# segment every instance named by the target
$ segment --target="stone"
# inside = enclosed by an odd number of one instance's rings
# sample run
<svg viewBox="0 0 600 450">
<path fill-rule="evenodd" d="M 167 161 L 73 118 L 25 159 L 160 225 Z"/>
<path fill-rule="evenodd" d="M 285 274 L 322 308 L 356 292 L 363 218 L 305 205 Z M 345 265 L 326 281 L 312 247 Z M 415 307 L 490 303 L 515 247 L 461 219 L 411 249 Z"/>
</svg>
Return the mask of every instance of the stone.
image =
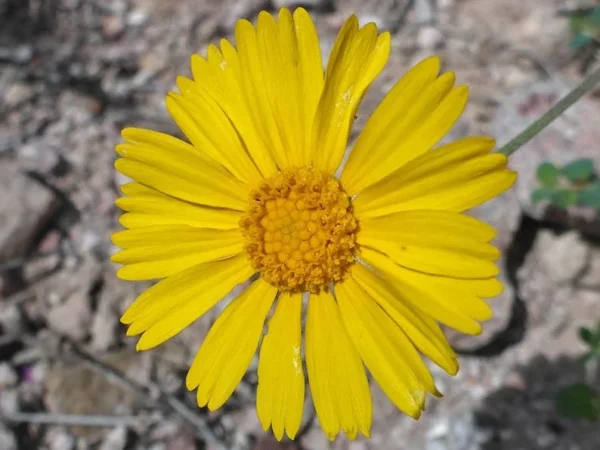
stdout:
<svg viewBox="0 0 600 450">
<path fill-rule="evenodd" d="M 14 433 L 0 421 L 0 442 L 2 445 L 2 450 L 19 450 L 16 437 Z"/>
<path fill-rule="evenodd" d="M 61 334 L 78 341 L 82 340 L 88 336 L 92 319 L 92 313 L 87 288 L 89 287 L 85 286 L 72 294 L 61 304 L 50 309 L 47 319 L 49 327 Z"/>
<path fill-rule="evenodd" d="M 424 26 L 419 29 L 417 36 L 417 43 L 419 47 L 423 50 L 434 50 L 438 48 L 443 44 L 444 38 L 443 34 L 438 28 L 431 26 Z"/>
<path fill-rule="evenodd" d="M 74 436 L 68 433 L 65 429 L 58 427 L 52 427 L 45 433 L 44 439 L 49 450 L 74 450 L 76 442 Z"/>
<path fill-rule="evenodd" d="M 125 413 L 130 410 L 142 400 L 134 391 L 114 382 L 103 374 L 90 368 L 87 364 L 79 361 L 61 361 L 54 364 L 48 372 L 44 401 L 47 408 L 50 412 L 69 414 L 111 415 Z M 149 378 L 151 366 L 150 353 L 137 353 L 131 350 L 126 349 L 119 351 L 96 355 L 105 364 L 139 383 L 144 384 Z M 70 430 L 75 436 L 97 437 L 102 434 L 102 430 L 85 427 L 74 427 Z"/>
<path fill-rule="evenodd" d="M 2 207 L 0 211 L 0 262 L 4 262 L 24 255 L 33 245 L 33 241 L 37 234 L 48 222 L 59 206 L 59 202 L 52 192 L 37 182 L 21 173 L 18 166 L 11 162 L 4 162 L 0 167 L 0 203 Z"/>
<path fill-rule="evenodd" d="M 10 108 L 14 108 L 30 100 L 35 96 L 35 92 L 33 88 L 29 85 L 24 83 L 16 83 L 9 86 L 4 93 L 3 98 L 3 104 Z"/>
<path fill-rule="evenodd" d="M 104 37 L 110 40 L 114 40 L 120 38 L 123 33 L 125 29 L 125 24 L 122 18 L 118 16 L 105 16 L 102 21 L 102 30 Z"/>
<path fill-rule="evenodd" d="M 19 411 L 20 407 L 20 403 L 19 392 L 17 389 L 10 389 L 2 388 L 0 396 L 0 415 L 9 415 Z"/>
<path fill-rule="evenodd" d="M 548 323 L 553 323 L 557 325 L 565 321 L 572 312 L 572 307 L 564 300 L 573 298 L 575 294 L 574 283 L 584 272 L 589 263 L 591 256 L 589 247 L 576 231 L 572 231 L 559 235 L 547 230 L 541 230 L 538 235 L 531 250 L 525 259 L 524 264 L 518 269 L 517 278 L 519 284 L 518 293 L 527 306 L 528 312 L 528 324 L 532 327 L 541 326 Z"/>
<path fill-rule="evenodd" d="M 0 365 L 0 390 L 8 387 L 12 387 L 16 385 L 18 381 L 18 376 L 14 369 L 12 368 L 10 364 L 6 362 L 2 362 Z"/>
<path fill-rule="evenodd" d="M 98 448 L 98 450 L 124 450 L 127 443 L 127 430 L 125 427 L 121 426 L 113 429 L 109 432 L 102 442 Z"/>
</svg>

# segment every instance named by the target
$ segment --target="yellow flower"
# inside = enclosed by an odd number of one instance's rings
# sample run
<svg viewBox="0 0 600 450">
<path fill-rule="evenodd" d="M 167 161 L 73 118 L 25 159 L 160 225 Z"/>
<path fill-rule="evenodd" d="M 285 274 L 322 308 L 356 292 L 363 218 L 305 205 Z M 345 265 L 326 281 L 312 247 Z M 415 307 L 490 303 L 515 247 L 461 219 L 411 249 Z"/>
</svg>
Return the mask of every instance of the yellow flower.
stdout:
<svg viewBox="0 0 600 450">
<path fill-rule="evenodd" d="M 353 439 L 359 432 L 368 437 L 373 412 L 365 367 L 399 409 L 416 419 L 424 408 L 427 393 L 441 396 L 421 355 L 425 355 L 451 375 L 458 371 L 457 359 L 437 323 L 476 335 L 492 312 L 484 300 L 502 292 L 494 262 L 500 252 L 488 242 L 496 235 L 492 227 L 461 213 L 503 192 L 513 184 L 516 175 L 506 168 L 507 157 L 493 152 L 494 140 L 487 137 L 470 137 L 433 148 L 457 120 L 467 102 L 467 87 L 456 86 L 453 72 L 439 74 L 440 60 L 433 56 L 416 65 L 392 88 L 366 124 L 338 178 L 335 174 L 342 162 L 356 110 L 367 89 L 385 65 L 390 52 L 390 36 L 371 23 L 361 28 L 353 15 L 340 31 L 324 72 L 317 34 L 307 11 L 281 9 L 277 19 L 263 11 L 255 26 L 243 19 L 235 27 L 236 48 L 226 40 L 208 47 L 207 58 L 192 56 L 193 79 L 177 78 L 178 92 L 167 95 L 167 109 L 190 143 L 155 131 L 127 128 L 122 133 L 127 143 L 117 146 L 116 169 L 136 181 L 123 186 L 117 205 L 125 211 L 119 222 L 127 229 L 113 234 L 113 242 L 122 249 L 112 260 L 123 265 L 118 276 L 126 280 L 162 279 L 136 299 L 122 317 L 130 336 L 142 334 L 136 348 L 145 351 L 167 341 L 204 314 L 237 285 L 250 279 L 255 281 L 223 311 L 210 330 L 187 375 L 186 387 L 197 392 L 198 404 L 213 410 L 223 405 L 235 389 L 259 348 L 257 411 L 264 430 L 271 427 L 277 439 L 296 436 L 301 422 L 305 391 L 303 360 L 320 425 L 331 440 L 341 431 Z M 301 327 L 303 295 L 309 293 L 303 349 Z M 262 329 L 273 308 L 265 336 Z"/>
</svg>

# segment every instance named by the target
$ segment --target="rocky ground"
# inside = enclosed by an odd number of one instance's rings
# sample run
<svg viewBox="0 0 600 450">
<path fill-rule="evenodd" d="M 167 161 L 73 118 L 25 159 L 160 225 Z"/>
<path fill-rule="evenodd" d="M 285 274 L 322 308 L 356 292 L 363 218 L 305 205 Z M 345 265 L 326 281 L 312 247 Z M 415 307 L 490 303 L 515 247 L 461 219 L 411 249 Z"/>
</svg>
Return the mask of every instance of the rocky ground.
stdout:
<svg viewBox="0 0 600 450">
<path fill-rule="evenodd" d="M 452 137 L 486 132 L 503 144 L 583 77 L 582 56 L 569 51 L 567 22 L 555 13 L 561 8 L 582 6 L 585 1 L 547 0 L 311 0 L 0 0 L 0 449 L 99 450 L 285 449 L 594 450 L 600 441 L 599 425 L 561 417 L 554 409 L 553 397 L 560 388 L 582 380 L 600 387 L 600 375 L 582 367 L 578 359 L 585 349 L 576 336 L 580 325 L 593 325 L 600 317 L 600 226 L 593 212 L 577 209 L 559 213 L 529 202 L 538 164 L 547 160 L 563 163 L 586 155 L 600 164 L 599 135 L 600 103 L 591 95 L 513 157 L 510 164 L 521 174 L 515 190 L 472 212 L 498 227 L 506 292 L 492 302 L 496 315 L 479 338 L 448 335 L 461 354 L 462 370 L 454 380 L 435 372 L 445 399 L 431 403 L 419 423 L 400 415 L 374 385 L 375 417 L 371 441 L 326 441 L 311 413 L 310 399 L 299 440 L 278 444 L 260 430 L 253 407 L 256 377 L 252 369 L 228 405 L 214 414 L 198 409 L 182 384 L 185 372 L 212 319 L 208 317 L 155 351 L 135 353 L 134 339 L 126 338 L 117 318 L 144 286 L 118 281 L 108 257 L 114 250 L 108 237 L 118 226 L 114 200 L 124 179 L 113 171 L 114 146 L 124 125 L 142 126 L 179 134 L 165 112 L 163 100 L 178 74 L 189 74 L 189 55 L 224 37 L 231 37 L 235 19 L 254 16 L 260 10 L 303 4 L 313 13 L 326 55 L 346 15 L 356 11 L 362 23 L 372 21 L 393 33 L 393 53 L 386 69 L 367 96 L 357 119 L 357 130 L 394 80 L 416 61 L 435 52 L 472 92 L 467 112 L 452 132 Z"/>
</svg>

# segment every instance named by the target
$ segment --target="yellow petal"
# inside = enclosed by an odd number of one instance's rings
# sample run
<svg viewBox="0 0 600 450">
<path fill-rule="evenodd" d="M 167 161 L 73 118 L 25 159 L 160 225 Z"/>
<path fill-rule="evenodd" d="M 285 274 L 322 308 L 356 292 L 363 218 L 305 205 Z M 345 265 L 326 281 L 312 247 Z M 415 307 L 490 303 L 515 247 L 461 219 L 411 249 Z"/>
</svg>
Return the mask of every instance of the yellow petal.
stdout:
<svg viewBox="0 0 600 450">
<path fill-rule="evenodd" d="M 302 104 L 301 108 L 302 114 L 302 127 L 304 139 L 304 147 L 299 164 L 308 165 L 314 159 L 311 134 L 318 103 L 323 90 L 324 80 L 323 63 L 316 29 L 307 11 L 302 8 L 296 8 L 293 14 L 294 23 L 298 49 L 298 60 L 302 90 L 301 98 Z"/>
<path fill-rule="evenodd" d="M 469 137 L 444 145 L 413 160 L 397 171 L 361 192 L 353 202 L 356 215 L 361 219 L 380 216 L 400 211 L 419 209 L 440 210 L 461 212 L 478 205 L 498 195 L 510 187 L 516 179 L 516 173 L 506 168 L 507 156 L 497 153 L 489 153 L 495 143 L 492 139 L 483 137 Z"/>
<path fill-rule="evenodd" d="M 406 334 L 415 346 L 425 355 L 451 375 L 455 375 L 458 371 L 458 365 L 457 356 L 448 343 L 442 331 L 438 325 L 428 314 L 424 313 L 400 296 L 394 286 L 361 264 L 355 264 L 351 270 L 351 276 L 370 297 L 375 300 L 378 304 L 388 315 Z"/>
<path fill-rule="evenodd" d="M 165 226 L 153 226 L 122 231 L 114 233 L 111 240 L 116 246 L 126 249 L 115 254 L 111 258 L 112 262 L 128 265 L 118 270 L 117 276 L 122 279 L 129 280 L 147 280 L 168 277 L 188 268 L 203 263 L 222 259 L 242 253 L 244 248 L 244 240 L 239 230 L 221 230 L 197 228 L 184 225 L 169 225 Z"/>
<path fill-rule="evenodd" d="M 351 277 L 335 285 L 335 292 L 344 325 L 351 339 L 368 369 L 387 395 L 398 408 L 415 419 L 419 418 L 425 405 L 426 391 L 436 395 L 440 395 L 429 371 L 414 346 L 401 329 L 386 314 L 373 299 L 368 296 Z"/>
<path fill-rule="evenodd" d="M 264 322 L 277 293 L 276 288 L 259 279 L 255 282 L 238 298 L 231 303 L 215 321 L 201 347 L 196 355 L 186 378 L 186 386 L 189 391 L 198 388 L 197 395 L 198 405 L 202 407 L 207 406 L 212 411 L 219 408 L 227 401 L 242 379 L 252 360 L 262 334 Z"/>
<path fill-rule="evenodd" d="M 311 294 L 309 303 L 306 327 L 306 361 L 311 392 L 320 425 L 330 440 L 334 439 L 341 429 L 350 439 L 354 439 L 359 431 L 365 436 L 369 437 L 372 418 L 372 405 L 369 387 L 365 371 L 358 352 L 351 342 L 341 319 L 339 309 L 330 293 Z"/>
<path fill-rule="evenodd" d="M 232 176 L 220 165 L 202 154 L 188 144 L 170 136 L 148 130 L 126 129 L 123 133 L 124 139 L 129 139 L 130 143 L 117 145 L 116 150 L 122 158 L 116 159 L 115 168 L 120 172 L 136 180 L 140 183 L 169 195 L 189 202 L 212 206 L 244 210 L 247 202 L 249 187 Z"/>
<path fill-rule="evenodd" d="M 141 294 L 122 316 L 121 322 L 125 324 L 131 324 L 126 334 L 133 335 L 144 333 L 137 345 L 138 350 L 145 350 L 156 346 L 169 339 L 188 326 L 211 308 L 238 284 L 250 278 L 253 273 L 245 254 L 224 260 L 206 263 L 195 266 L 161 281 Z"/>
<path fill-rule="evenodd" d="M 120 217 L 119 222 L 127 228 L 135 228 L 165 225 L 185 225 L 218 229 L 233 229 L 238 227 L 241 215 L 239 211 L 223 208 L 208 207 L 187 202 L 164 194 L 156 190 L 134 182 L 121 186 L 121 189 L 126 196 L 117 199 L 115 203 L 118 207 L 127 212 Z"/>
<path fill-rule="evenodd" d="M 266 143 L 260 135 L 260 117 L 254 117 L 254 107 L 251 103 L 251 94 L 246 91 L 244 79 L 245 75 L 242 70 L 238 53 L 231 43 L 224 39 L 221 42 L 220 50 L 214 45 L 209 45 L 206 59 L 198 55 L 193 55 L 191 59 L 191 67 L 195 83 L 198 89 L 199 95 L 212 98 L 221 107 L 232 123 L 245 147 L 263 176 L 267 177 L 273 175 L 277 169 Z"/>
<path fill-rule="evenodd" d="M 293 440 L 300 427 L 302 417 L 305 389 L 305 384 L 301 351 L 301 318 L 302 294 L 293 294 L 281 293 L 275 312 L 268 324 L 268 331 L 264 338 L 261 346 L 258 371 L 257 412 L 264 431 L 271 427 L 277 440 L 282 440 L 284 433 Z"/>
<path fill-rule="evenodd" d="M 260 12 L 258 28 L 261 35 L 259 39 L 257 30 L 250 22 L 244 19 L 237 21 L 235 29 L 235 34 L 239 57 L 239 61 L 242 74 L 243 89 L 245 93 L 249 107 L 251 116 L 254 117 L 254 124 L 267 148 L 279 168 L 287 167 L 289 163 L 288 156 L 284 150 L 277 125 L 271 97 L 274 88 L 269 79 L 264 66 L 264 51 L 262 47 L 264 40 L 273 37 L 273 18 L 267 12 Z"/>
<path fill-rule="evenodd" d="M 182 131 L 199 152 L 203 152 L 229 170 L 235 177 L 244 182 L 254 186 L 258 185 L 262 177 L 241 142 L 235 129 L 226 115 L 217 102 L 208 96 L 201 96 L 193 81 L 179 76 L 177 86 L 182 94 L 170 93 L 166 100 L 167 109 L 173 119 Z"/>
<path fill-rule="evenodd" d="M 414 210 L 400 212 L 385 216 L 361 221 L 357 242 L 387 255 L 399 265 L 429 274 L 461 278 L 489 278 L 498 275 L 498 269 L 493 261 L 499 257 L 499 249 L 486 242 L 495 235 L 493 228 L 479 220 L 457 213 L 442 211 L 426 211 Z M 477 237 L 482 235 L 483 239 Z"/>
<path fill-rule="evenodd" d="M 456 78 L 451 71 L 436 78 L 440 65 L 438 57 L 425 59 L 396 84 L 370 118 L 359 137 L 346 165 L 341 180 L 349 195 L 353 195 L 401 167 L 408 162 L 430 150 L 452 127 L 464 109 L 469 91 L 464 85 L 452 89 Z"/>
<path fill-rule="evenodd" d="M 349 18 L 340 31 L 332 49 L 329 61 L 323 90 L 312 131 L 312 144 L 315 167 L 333 174 L 339 166 L 346 149 L 350 129 L 358 107 L 369 86 L 385 66 L 390 52 L 390 35 L 387 31 L 378 36 L 376 24 L 370 23 L 359 29 L 357 17 L 353 15 Z"/>
<path fill-rule="evenodd" d="M 361 257 L 370 265 L 390 278 L 402 298 L 409 301 L 423 312 L 443 323 L 464 333 L 474 335 L 481 333 L 481 325 L 476 321 L 484 321 L 491 318 L 492 312 L 488 304 L 480 298 L 498 295 L 502 290 L 502 285 L 494 278 L 483 280 L 465 280 L 429 275 L 407 269 L 396 264 L 385 255 L 364 247 L 361 252 Z"/>
<path fill-rule="evenodd" d="M 302 9 L 296 10 L 293 16 L 288 9 L 284 8 L 279 11 L 278 20 L 264 11 L 259 14 L 256 30 L 258 51 L 262 68 L 262 74 L 265 84 L 265 91 L 258 95 L 267 95 L 270 105 L 273 124 L 267 128 L 269 144 L 280 167 L 284 164 L 295 166 L 308 164 L 310 160 L 307 153 L 310 136 L 310 131 L 323 85 L 323 69 L 316 31 L 309 15 Z"/>
</svg>

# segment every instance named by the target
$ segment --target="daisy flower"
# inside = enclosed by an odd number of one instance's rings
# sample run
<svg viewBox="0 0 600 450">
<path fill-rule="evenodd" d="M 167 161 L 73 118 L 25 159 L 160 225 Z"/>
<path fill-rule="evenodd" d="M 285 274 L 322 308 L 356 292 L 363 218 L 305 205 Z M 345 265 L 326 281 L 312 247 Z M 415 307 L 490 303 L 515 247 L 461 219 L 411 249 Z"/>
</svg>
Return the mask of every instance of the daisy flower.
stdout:
<svg viewBox="0 0 600 450">
<path fill-rule="evenodd" d="M 212 308 L 238 284 L 253 281 L 217 318 L 198 352 L 186 378 L 187 389 L 197 391 L 197 404 L 215 411 L 232 395 L 258 350 L 257 414 L 264 429 L 271 427 L 276 438 L 295 438 L 301 423 L 305 393 L 305 373 L 321 427 L 331 440 L 342 430 L 352 440 L 359 433 L 369 437 L 373 409 L 366 369 L 395 405 L 408 416 L 419 418 L 428 394 L 441 396 L 422 357 L 426 356 L 452 376 L 458 371 L 457 357 L 446 340 L 439 323 L 469 334 L 481 333 L 480 322 L 491 318 L 491 310 L 483 299 L 497 296 L 503 288 L 496 278 L 499 252 L 489 241 L 496 235 L 492 227 L 463 213 L 508 189 L 516 177 L 506 166 L 507 156 L 492 152 L 494 140 L 488 137 L 469 137 L 435 147 L 455 123 L 467 103 L 467 87 L 456 86 L 453 72 L 441 73 L 438 57 L 425 58 L 396 83 L 368 120 L 338 177 L 356 111 L 367 89 L 386 64 L 390 51 L 390 35 L 370 23 L 360 28 L 354 15 L 341 28 L 324 71 L 315 26 L 305 9 L 281 9 L 276 17 L 261 11 L 255 25 L 243 19 L 235 25 L 235 46 L 226 40 L 208 47 L 207 57 L 191 56 L 192 79 L 177 77 L 178 93 L 169 93 L 165 105 L 188 141 L 150 130 L 127 128 L 121 133 L 126 142 L 117 146 L 116 170 L 136 181 L 124 185 L 117 205 L 125 211 L 119 222 L 127 229 L 113 234 L 113 243 L 122 249 L 111 260 L 124 265 L 117 274 L 123 280 L 160 280 L 129 307 L 122 317 L 129 336 L 141 335 L 136 349 L 148 350 L 173 337 Z M 302 307 L 308 297 L 303 341 Z"/>
</svg>

